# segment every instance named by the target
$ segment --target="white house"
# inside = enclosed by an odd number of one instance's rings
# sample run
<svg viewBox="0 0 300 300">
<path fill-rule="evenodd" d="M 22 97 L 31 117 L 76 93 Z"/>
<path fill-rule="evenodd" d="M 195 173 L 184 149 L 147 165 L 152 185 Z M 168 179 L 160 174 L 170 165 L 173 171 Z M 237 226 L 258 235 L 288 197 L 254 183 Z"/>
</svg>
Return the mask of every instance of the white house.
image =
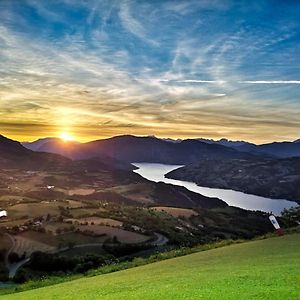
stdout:
<svg viewBox="0 0 300 300">
<path fill-rule="evenodd" d="M 7 217 L 7 211 L 5 210 L 0 210 L 0 218 L 3 217 Z"/>
</svg>

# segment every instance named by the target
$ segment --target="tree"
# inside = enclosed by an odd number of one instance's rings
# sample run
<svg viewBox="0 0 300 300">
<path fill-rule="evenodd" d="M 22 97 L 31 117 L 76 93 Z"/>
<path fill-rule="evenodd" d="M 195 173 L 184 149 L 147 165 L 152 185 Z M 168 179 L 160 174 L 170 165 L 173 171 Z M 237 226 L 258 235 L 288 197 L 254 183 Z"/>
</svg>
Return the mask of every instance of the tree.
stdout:
<svg viewBox="0 0 300 300">
<path fill-rule="evenodd" d="M 286 226 L 290 227 L 299 225 L 300 223 L 300 206 L 296 206 L 298 207 L 293 207 L 289 209 L 284 209 L 281 216 L 283 221 L 284 222 Z"/>
</svg>

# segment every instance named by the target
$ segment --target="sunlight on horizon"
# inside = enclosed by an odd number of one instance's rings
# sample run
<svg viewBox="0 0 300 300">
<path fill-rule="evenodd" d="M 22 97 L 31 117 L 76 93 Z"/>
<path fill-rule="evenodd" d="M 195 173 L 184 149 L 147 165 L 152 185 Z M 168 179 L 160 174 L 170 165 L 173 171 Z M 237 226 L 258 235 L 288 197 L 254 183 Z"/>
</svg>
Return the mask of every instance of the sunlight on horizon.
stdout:
<svg viewBox="0 0 300 300">
<path fill-rule="evenodd" d="M 59 137 L 64 141 L 73 141 L 76 139 L 72 136 L 67 132 L 61 132 Z"/>
</svg>

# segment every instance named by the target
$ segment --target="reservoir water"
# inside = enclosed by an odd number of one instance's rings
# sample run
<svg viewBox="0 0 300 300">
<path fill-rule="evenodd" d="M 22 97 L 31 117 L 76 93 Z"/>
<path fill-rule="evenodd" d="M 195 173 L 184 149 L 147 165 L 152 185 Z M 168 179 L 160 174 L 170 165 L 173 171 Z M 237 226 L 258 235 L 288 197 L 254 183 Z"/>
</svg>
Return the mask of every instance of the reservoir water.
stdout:
<svg viewBox="0 0 300 300">
<path fill-rule="evenodd" d="M 250 210 L 259 210 L 267 212 L 272 212 L 276 215 L 280 215 L 280 214 L 284 208 L 290 208 L 299 205 L 295 202 L 282 199 L 274 199 L 253 195 L 231 190 L 203 187 L 199 186 L 192 182 L 170 179 L 166 178 L 165 175 L 169 172 L 182 166 L 180 165 L 171 165 L 152 163 L 134 163 L 132 164 L 140 169 L 134 171 L 139 174 L 143 177 L 151 181 L 158 182 L 163 182 L 179 186 L 184 186 L 189 190 L 203 195 L 209 197 L 216 197 L 225 201 L 228 205 Z"/>
</svg>

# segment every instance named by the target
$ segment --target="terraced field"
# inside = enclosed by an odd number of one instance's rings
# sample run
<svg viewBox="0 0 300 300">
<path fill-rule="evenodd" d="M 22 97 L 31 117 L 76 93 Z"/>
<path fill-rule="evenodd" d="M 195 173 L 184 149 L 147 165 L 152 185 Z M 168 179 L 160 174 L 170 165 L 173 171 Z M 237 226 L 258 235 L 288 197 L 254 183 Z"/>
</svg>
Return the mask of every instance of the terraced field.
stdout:
<svg viewBox="0 0 300 300">
<path fill-rule="evenodd" d="M 14 237 L 15 240 L 15 244 L 12 250 L 14 252 L 21 256 L 25 252 L 27 257 L 29 257 L 33 252 L 38 251 L 47 252 L 51 252 L 55 250 L 57 248 L 47 244 L 20 236 L 18 236 Z"/>
</svg>

